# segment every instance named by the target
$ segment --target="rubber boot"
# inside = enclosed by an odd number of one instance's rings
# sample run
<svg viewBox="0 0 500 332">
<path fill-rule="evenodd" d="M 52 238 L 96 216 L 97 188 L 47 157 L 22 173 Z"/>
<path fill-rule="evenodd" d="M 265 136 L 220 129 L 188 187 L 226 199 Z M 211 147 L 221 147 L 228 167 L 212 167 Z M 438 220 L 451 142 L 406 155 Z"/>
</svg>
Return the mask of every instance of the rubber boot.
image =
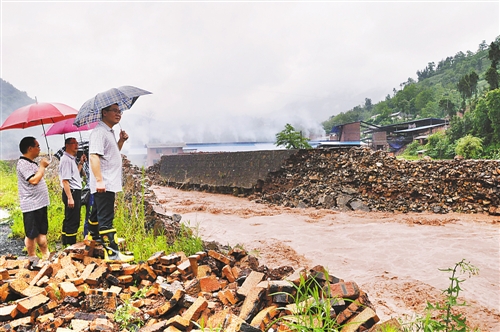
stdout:
<svg viewBox="0 0 500 332">
<path fill-rule="evenodd" d="M 117 239 L 116 234 L 115 228 L 110 230 L 102 231 L 101 230 L 100 235 L 103 241 L 104 251 L 104 261 L 111 262 L 109 261 L 114 261 L 129 262 L 134 260 L 134 255 L 128 255 L 121 253 L 118 247 Z"/>
<path fill-rule="evenodd" d="M 102 240 L 99 233 L 99 226 L 98 221 L 96 221 L 94 222 L 89 220 L 88 223 L 89 224 L 88 227 L 89 232 L 88 235 L 88 240 L 93 240 L 97 242 L 102 244 Z"/>
<path fill-rule="evenodd" d="M 73 235 L 66 235 L 66 243 L 69 247 L 70 246 L 76 243 L 76 234 L 71 234 Z"/>
<path fill-rule="evenodd" d="M 91 256 L 94 256 L 94 245 L 92 245 L 92 241 L 95 241 L 98 245 L 102 245 L 102 240 L 99 234 L 98 226 L 98 222 L 93 222 L 89 220 L 88 222 L 89 224 L 89 232 L 87 235 L 85 251 Z"/>
</svg>

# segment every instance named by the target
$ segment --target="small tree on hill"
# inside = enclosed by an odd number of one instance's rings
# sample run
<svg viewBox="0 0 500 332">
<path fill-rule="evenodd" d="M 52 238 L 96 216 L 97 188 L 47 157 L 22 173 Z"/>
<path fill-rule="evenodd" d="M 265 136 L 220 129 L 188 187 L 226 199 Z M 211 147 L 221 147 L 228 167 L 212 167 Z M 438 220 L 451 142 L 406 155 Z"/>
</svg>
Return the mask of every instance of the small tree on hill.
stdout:
<svg viewBox="0 0 500 332">
<path fill-rule="evenodd" d="M 478 158 L 483 149 L 482 144 L 482 139 L 473 136 L 469 134 L 458 140 L 455 150 L 456 154 L 462 156 L 467 159 Z"/>
<path fill-rule="evenodd" d="M 303 137 L 301 132 L 295 130 L 293 126 L 289 124 L 286 124 L 285 129 L 282 131 L 276 134 L 276 141 L 275 146 L 283 146 L 287 149 L 308 149 L 313 148 L 309 144 L 307 138 Z"/>
</svg>

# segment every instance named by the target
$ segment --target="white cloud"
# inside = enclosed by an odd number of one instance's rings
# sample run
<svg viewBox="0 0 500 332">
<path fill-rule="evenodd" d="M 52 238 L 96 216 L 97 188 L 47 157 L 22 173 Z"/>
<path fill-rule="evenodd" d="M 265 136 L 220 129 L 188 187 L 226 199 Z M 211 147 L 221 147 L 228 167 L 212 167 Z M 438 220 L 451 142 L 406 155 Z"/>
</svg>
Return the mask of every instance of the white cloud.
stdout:
<svg viewBox="0 0 500 332">
<path fill-rule="evenodd" d="M 167 123 L 168 130 L 151 131 L 131 123 L 127 131 L 142 141 L 154 138 L 170 141 L 193 139 L 270 139 L 289 122 L 304 126 L 304 130 L 314 131 L 330 116 L 364 103 L 366 96 L 377 102 L 409 77 L 416 78 L 415 72 L 432 61 L 436 62 L 459 51 L 476 51 L 482 39 L 490 43 L 499 33 L 499 2 L 261 2 L 255 3 L 239 2 L 2 2 L 2 44 L 1 77 L 40 101 L 54 101 L 66 103 L 78 109 L 85 101 L 97 93 L 115 86 L 134 85 L 154 93 L 140 98 L 134 108 L 124 115 L 123 124 L 144 114 L 155 117 L 154 124 Z"/>
</svg>

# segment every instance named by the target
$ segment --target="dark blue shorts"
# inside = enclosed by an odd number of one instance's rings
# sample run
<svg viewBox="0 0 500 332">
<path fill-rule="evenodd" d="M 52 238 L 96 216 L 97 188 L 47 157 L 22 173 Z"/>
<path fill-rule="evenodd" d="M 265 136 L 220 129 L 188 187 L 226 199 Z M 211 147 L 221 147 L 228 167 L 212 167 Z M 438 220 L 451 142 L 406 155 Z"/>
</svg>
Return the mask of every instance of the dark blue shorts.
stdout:
<svg viewBox="0 0 500 332">
<path fill-rule="evenodd" d="M 33 239 L 37 238 L 41 234 L 46 235 L 48 231 L 48 225 L 47 206 L 38 209 L 33 211 L 23 213 L 24 230 L 27 238 Z"/>
</svg>

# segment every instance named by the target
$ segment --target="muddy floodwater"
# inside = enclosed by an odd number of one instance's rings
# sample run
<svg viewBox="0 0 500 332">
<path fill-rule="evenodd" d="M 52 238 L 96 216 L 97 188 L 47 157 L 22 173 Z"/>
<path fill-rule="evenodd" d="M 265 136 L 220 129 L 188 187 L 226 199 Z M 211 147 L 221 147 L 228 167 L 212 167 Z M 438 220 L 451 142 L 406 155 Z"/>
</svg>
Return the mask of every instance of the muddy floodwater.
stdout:
<svg viewBox="0 0 500 332">
<path fill-rule="evenodd" d="M 442 291 L 448 287 L 450 274 L 438 270 L 454 267 L 455 263 L 464 259 L 479 268 L 479 274 L 471 277 L 464 275 L 461 296 L 470 306 L 459 309 L 470 323 L 484 331 L 500 331 L 500 217 L 478 214 L 460 214 L 352 212 L 340 212 L 310 208 L 296 209 L 271 206 L 232 196 L 190 191 L 183 191 L 167 187 L 153 186 L 157 199 L 167 213 L 177 213 L 182 215 L 182 221 L 197 231 L 202 239 L 232 246 L 241 245 L 248 251 L 258 257 L 260 263 L 272 268 L 287 265 L 295 268 L 324 265 L 332 275 L 348 281 L 354 281 L 369 295 L 382 321 L 394 317 L 412 316 L 416 313 L 422 313 L 427 301 L 433 303 L 441 298 Z"/>
</svg>

